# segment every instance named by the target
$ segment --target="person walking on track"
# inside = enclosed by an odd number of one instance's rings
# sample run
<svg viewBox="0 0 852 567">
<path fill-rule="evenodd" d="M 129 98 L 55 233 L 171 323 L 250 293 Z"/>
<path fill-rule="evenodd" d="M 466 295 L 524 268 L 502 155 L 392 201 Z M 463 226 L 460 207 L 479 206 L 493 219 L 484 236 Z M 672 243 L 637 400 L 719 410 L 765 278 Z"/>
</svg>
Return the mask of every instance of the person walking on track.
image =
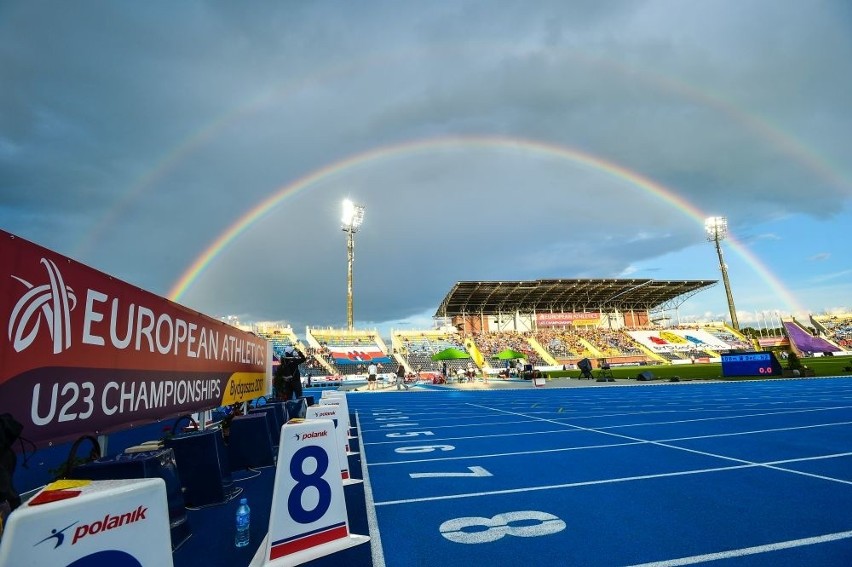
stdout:
<svg viewBox="0 0 852 567">
<path fill-rule="evenodd" d="M 408 391 L 409 387 L 405 382 L 406 373 L 404 365 L 400 363 L 396 371 L 396 384 L 397 390 L 402 390 L 403 386 Z"/>
</svg>

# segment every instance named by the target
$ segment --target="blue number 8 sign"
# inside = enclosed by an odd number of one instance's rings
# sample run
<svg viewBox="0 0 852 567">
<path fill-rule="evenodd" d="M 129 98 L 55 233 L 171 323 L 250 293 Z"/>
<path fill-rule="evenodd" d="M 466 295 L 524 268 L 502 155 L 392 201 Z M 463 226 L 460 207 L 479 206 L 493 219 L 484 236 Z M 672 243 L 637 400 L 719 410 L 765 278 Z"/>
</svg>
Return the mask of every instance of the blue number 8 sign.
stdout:
<svg viewBox="0 0 852 567">
<path fill-rule="evenodd" d="M 331 487 L 322 477 L 328 469 L 329 459 L 327 452 L 321 446 L 307 445 L 297 450 L 290 462 L 290 475 L 296 482 L 288 497 L 288 512 L 292 519 L 301 524 L 307 524 L 317 521 L 325 515 L 329 508 L 332 500 Z M 318 499 L 316 504 L 310 511 L 303 506 L 303 497 L 308 488 L 314 488 L 318 494 Z M 316 463 L 316 468 L 310 473 L 305 472 L 304 462 L 312 458 Z"/>
</svg>

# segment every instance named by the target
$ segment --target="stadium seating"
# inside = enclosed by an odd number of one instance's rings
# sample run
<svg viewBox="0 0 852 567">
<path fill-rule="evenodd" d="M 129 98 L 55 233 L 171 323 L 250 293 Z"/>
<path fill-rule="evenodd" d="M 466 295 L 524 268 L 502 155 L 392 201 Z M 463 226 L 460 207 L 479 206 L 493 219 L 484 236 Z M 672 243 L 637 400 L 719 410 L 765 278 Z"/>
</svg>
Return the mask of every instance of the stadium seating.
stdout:
<svg viewBox="0 0 852 567">
<path fill-rule="evenodd" d="M 539 366 L 545 363 L 528 341 L 526 334 L 515 332 L 503 331 L 505 332 L 491 332 L 478 334 L 473 337 L 475 343 L 487 361 L 491 362 L 498 353 L 507 349 L 511 349 L 523 353 L 527 361 L 534 366 Z"/>
<path fill-rule="evenodd" d="M 423 332 L 421 333 L 398 333 L 395 339 L 395 344 L 399 344 L 398 351 L 405 359 L 409 367 L 416 371 L 427 371 L 440 372 L 444 363 L 432 360 L 433 355 L 448 348 L 454 348 L 466 351 L 462 338 L 457 333 L 445 333 Z M 452 372 L 467 366 L 469 359 L 447 361 L 448 369 Z"/>
<path fill-rule="evenodd" d="M 816 328 L 823 332 L 826 338 L 846 350 L 852 350 L 852 314 L 843 314 L 839 315 L 831 315 L 813 316 L 811 320 Z"/>
<path fill-rule="evenodd" d="M 308 359 L 304 363 L 299 366 L 301 376 L 325 374 L 330 370 L 321 360 L 316 354 L 314 350 L 307 347 L 301 344 L 290 326 L 285 328 L 281 328 L 257 329 L 256 334 L 261 337 L 265 338 L 271 343 L 273 351 L 273 360 L 278 361 L 283 357 L 286 350 L 290 348 L 297 348 L 307 355 Z"/>
<path fill-rule="evenodd" d="M 396 361 L 388 355 L 383 342 L 375 331 L 348 331 L 332 329 L 314 329 L 308 328 L 306 335 L 309 346 L 309 352 L 321 360 L 338 375 L 361 375 L 366 374 L 369 364 L 374 363 L 381 367 L 380 372 L 394 372 L 396 365 Z"/>
<path fill-rule="evenodd" d="M 738 349 L 743 349 L 745 350 L 753 348 L 752 344 L 744 338 L 739 337 L 730 331 L 721 327 L 707 326 L 702 328 L 702 330 L 721 341 L 725 343 L 729 346 L 729 350 Z"/>
<path fill-rule="evenodd" d="M 306 343 L 300 342 L 291 328 L 257 332 L 271 342 L 275 358 L 294 345 L 310 357 L 301 367 L 302 375 L 325 376 L 365 375 L 370 362 L 378 363 L 380 374 L 394 372 L 399 361 L 409 372 L 441 372 L 445 363 L 431 360 L 434 354 L 448 348 L 456 348 L 471 353 L 471 359 L 445 361 L 449 372 L 453 375 L 473 363 L 491 372 L 504 367 L 505 362 L 496 358 L 496 354 L 508 348 L 523 353 L 528 363 L 539 369 L 551 368 L 556 364 L 570 368 L 585 357 L 596 362 L 606 358 L 613 365 L 660 363 L 702 362 L 708 359 L 717 359 L 722 352 L 755 348 L 751 341 L 721 323 L 705 325 L 690 324 L 668 328 L 644 322 L 642 327 L 613 329 L 582 325 L 559 328 L 541 328 L 533 332 L 510 331 L 458 333 L 449 324 L 439 329 L 416 331 L 393 331 L 392 349 L 388 349 L 376 330 L 308 329 Z M 796 324 L 792 329 L 785 324 L 785 329 L 801 352 L 832 352 L 852 347 L 852 315 L 812 318 L 816 330 L 835 344 L 813 336 Z"/>
</svg>

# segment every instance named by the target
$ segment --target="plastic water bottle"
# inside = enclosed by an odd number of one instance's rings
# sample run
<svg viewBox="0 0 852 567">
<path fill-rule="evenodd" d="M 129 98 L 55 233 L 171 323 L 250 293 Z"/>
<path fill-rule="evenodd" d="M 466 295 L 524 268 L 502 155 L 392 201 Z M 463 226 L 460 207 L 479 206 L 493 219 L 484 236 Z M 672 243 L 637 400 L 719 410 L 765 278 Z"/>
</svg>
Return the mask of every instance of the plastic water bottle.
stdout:
<svg viewBox="0 0 852 567">
<path fill-rule="evenodd" d="M 246 498 L 242 498 L 236 513 L 236 530 L 235 543 L 236 547 L 244 547 L 248 545 L 250 540 L 250 510 Z"/>
</svg>

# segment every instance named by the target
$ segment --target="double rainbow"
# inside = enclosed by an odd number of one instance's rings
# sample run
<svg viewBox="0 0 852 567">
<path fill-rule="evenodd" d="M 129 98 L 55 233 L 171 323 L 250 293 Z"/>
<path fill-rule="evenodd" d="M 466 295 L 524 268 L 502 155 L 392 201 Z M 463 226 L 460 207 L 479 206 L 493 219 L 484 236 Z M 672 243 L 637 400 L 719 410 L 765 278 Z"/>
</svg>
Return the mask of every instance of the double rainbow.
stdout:
<svg viewBox="0 0 852 567">
<path fill-rule="evenodd" d="M 220 234 L 193 262 L 174 284 L 168 293 L 170 299 L 178 301 L 219 255 L 240 236 L 289 197 L 318 183 L 362 167 L 397 158 L 438 151 L 473 148 L 517 151 L 559 158 L 602 173 L 643 191 L 696 221 L 702 228 L 707 215 L 675 192 L 640 174 L 614 162 L 568 147 L 530 139 L 494 136 L 450 136 L 446 137 L 413 140 L 374 148 L 365 152 L 355 154 L 315 170 L 278 190 L 252 208 Z M 803 311 L 796 298 L 768 268 L 747 248 L 735 239 L 730 237 L 730 246 L 792 311 Z"/>
</svg>

